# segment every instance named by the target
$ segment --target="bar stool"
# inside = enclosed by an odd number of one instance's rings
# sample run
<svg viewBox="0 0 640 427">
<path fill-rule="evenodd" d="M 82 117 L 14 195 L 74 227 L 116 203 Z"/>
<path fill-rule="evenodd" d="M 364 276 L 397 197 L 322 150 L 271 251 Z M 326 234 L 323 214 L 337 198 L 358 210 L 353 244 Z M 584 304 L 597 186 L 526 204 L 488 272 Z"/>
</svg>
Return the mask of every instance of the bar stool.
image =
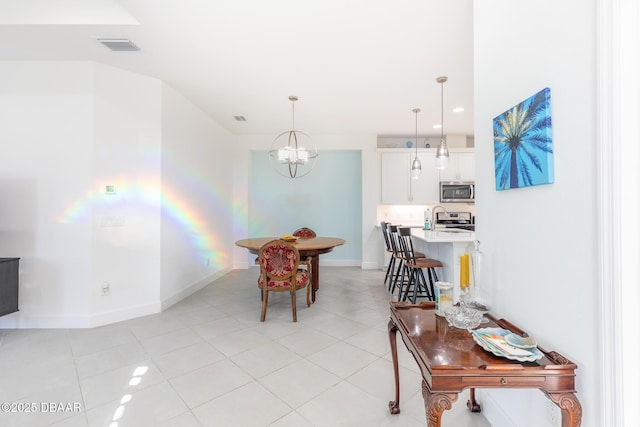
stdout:
<svg viewBox="0 0 640 427">
<path fill-rule="evenodd" d="M 435 300 L 435 294 L 434 285 L 438 280 L 437 274 L 435 268 L 440 268 L 443 266 L 441 262 L 437 260 L 425 257 L 419 258 L 414 250 L 411 235 L 410 228 L 403 227 L 398 229 L 398 242 L 401 249 L 404 254 L 405 261 L 402 273 L 403 279 L 406 271 L 408 277 L 407 281 L 401 280 L 398 298 L 399 302 L 407 299 L 410 290 L 413 285 L 413 293 L 411 301 L 414 305 L 420 288 L 423 296 L 432 301 Z M 424 275 L 423 269 L 427 270 L 428 283 Z"/>
<path fill-rule="evenodd" d="M 394 259 L 395 271 L 391 270 L 390 282 L 389 283 L 388 290 L 393 294 L 398 284 L 398 280 L 401 280 L 400 286 L 404 280 L 404 271 L 406 259 L 406 256 L 400 245 L 400 242 L 398 234 L 399 226 L 388 224 L 388 231 L 389 240 L 393 253 L 392 258 Z M 414 256 L 419 259 L 422 258 L 426 258 L 426 255 L 420 252 L 415 252 Z"/>
<path fill-rule="evenodd" d="M 382 221 L 381 220 L 380 224 L 382 231 L 383 236 L 385 243 L 385 248 L 386 252 L 390 254 L 390 260 L 388 265 L 383 283 L 386 285 L 388 280 L 391 280 L 391 273 L 395 266 L 395 262 L 396 258 L 393 255 L 393 249 L 392 249 L 389 237 L 389 232 L 388 227 L 389 223 Z"/>
</svg>

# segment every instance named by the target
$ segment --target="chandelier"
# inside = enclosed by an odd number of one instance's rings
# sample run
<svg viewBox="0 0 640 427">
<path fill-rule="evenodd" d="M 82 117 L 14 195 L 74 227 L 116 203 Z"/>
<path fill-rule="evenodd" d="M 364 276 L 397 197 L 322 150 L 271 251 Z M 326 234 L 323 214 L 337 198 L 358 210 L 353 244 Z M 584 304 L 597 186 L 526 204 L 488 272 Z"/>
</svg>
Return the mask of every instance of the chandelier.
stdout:
<svg viewBox="0 0 640 427">
<path fill-rule="evenodd" d="M 299 98 L 296 96 L 289 96 L 289 99 L 292 103 L 292 129 L 281 133 L 274 140 L 268 153 L 272 164 L 278 173 L 286 177 L 293 178 L 299 178 L 308 174 L 312 169 L 318 154 L 317 150 L 313 144 L 310 137 L 303 132 L 295 130 L 295 103 Z"/>
<path fill-rule="evenodd" d="M 449 79 L 445 76 L 441 76 L 436 79 L 437 83 L 441 84 L 441 127 L 440 125 L 441 132 L 441 136 L 439 144 L 436 151 L 436 169 L 444 169 L 447 167 L 449 160 L 449 153 L 444 135 L 444 126 L 443 122 L 444 114 L 443 91 L 444 83 Z"/>
</svg>

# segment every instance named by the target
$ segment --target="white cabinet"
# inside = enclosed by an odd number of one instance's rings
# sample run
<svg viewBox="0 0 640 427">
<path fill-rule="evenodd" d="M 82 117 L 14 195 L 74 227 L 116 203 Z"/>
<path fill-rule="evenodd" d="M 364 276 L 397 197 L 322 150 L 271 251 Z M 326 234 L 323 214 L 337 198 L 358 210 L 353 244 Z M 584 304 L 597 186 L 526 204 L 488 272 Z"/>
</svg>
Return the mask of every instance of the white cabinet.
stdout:
<svg viewBox="0 0 640 427">
<path fill-rule="evenodd" d="M 422 173 L 420 178 L 416 180 L 411 180 L 413 199 L 413 204 L 428 204 L 437 203 L 439 200 L 439 182 L 438 171 L 435 167 L 435 150 L 425 150 L 425 152 L 417 154 L 422 166 Z"/>
<path fill-rule="evenodd" d="M 382 153 L 380 166 L 381 170 L 381 204 L 404 204 L 409 203 L 409 172 L 411 165 L 410 155 L 407 153 Z"/>
<path fill-rule="evenodd" d="M 415 151 L 396 151 L 384 152 L 380 153 L 381 181 L 381 204 L 426 204 L 437 203 L 439 199 L 438 192 L 439 184 L 438 171 L 435 167 L 435 150 L 418 150 L 418 157 L 422 165 L 422 176 L 415 181 L 410 178 L 411 165 L 415 156 Z"/>
<path fill-rule="evenodd" d="M 475 181 L 475 153 L 471 150 L 467 151 L 467 150 L 458 152 L 450 150 L 450 156 L 449 163 L 446 169 L 440 171 L 439 178 L 440 181 Z"/>
</svg>

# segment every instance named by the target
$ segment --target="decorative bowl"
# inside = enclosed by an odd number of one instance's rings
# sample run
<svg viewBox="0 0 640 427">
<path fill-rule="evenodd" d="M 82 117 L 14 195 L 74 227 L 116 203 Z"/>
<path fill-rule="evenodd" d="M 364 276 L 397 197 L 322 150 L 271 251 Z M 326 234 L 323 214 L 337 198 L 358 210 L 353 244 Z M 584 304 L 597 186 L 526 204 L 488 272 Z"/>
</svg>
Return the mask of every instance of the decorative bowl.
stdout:
<svg viewBox="0 0 640 427">
<path fill-rule="evenodd" d="M 486 313 L 490 310 L 488 303 L 485 299 L 479 296 L 476 292 L 469 291 L 462 294 L 460 298 L 460 305 Z"/>
<path fill-rule="evenodd" d="M 479 326 L 483 318 L 483 312 L 471 308 L 462 306 L 462 307 L 455 306 L 449 309 L 445 312 L 445 316 L 450 326 L 461 329 L 471 330 Z"/>
<path fill-rule="evenodd" d="M 514 333 L 509 333 L 504 336 L 504 340 L 509 344 L 515 347 L 523 349 L 531 349 L 537 347 L 537 343 L 534 337 L 522 337 Z"/>
</svg>

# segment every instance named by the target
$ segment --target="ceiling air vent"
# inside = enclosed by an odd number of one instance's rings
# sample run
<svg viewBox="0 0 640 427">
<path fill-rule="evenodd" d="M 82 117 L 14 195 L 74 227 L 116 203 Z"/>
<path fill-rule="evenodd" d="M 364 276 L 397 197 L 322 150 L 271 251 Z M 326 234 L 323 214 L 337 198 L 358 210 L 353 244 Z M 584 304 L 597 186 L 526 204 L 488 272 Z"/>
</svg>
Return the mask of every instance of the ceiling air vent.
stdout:
<svg viewBox="0 0 640 427">
<path fill-rule="evenodd" d="M 140 48 L 128 39 L 124 38 L 99 38 L 98 41 L 102 44 L 108 48 L 113 51 L 123 52 L 130 51 L 140 51 Z"/>
</svg>

